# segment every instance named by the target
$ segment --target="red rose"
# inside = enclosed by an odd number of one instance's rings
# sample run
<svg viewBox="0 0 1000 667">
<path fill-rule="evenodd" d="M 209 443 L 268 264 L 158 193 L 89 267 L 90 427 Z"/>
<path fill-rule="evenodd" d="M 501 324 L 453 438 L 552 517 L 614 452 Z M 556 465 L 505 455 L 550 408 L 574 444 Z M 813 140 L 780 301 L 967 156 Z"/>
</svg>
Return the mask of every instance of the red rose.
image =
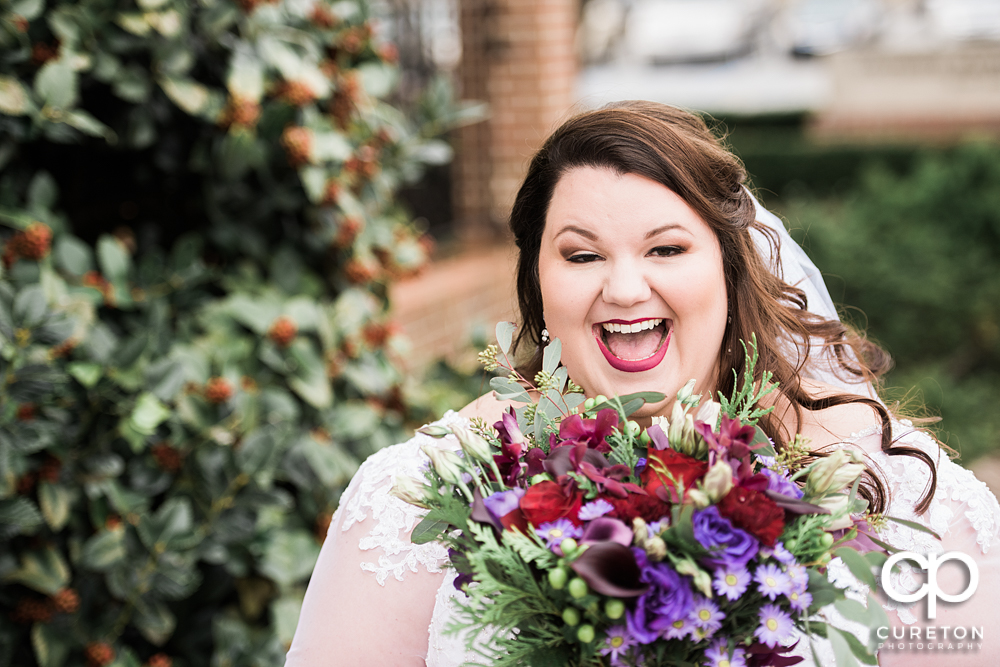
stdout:
<svg viewBox="0 0 1000 667">
<path fill-rule="evenodd" d="M 717 504 L 720 514 L 729 519 L 737 526 L 752 534 L 767 546 L 773 546 L 775 541 L 781 534 L 784 528 L 784 511 L 762 492 L 742 487 L 735 487 Z"/>
<path fill-rule="evenodd" d="M 528 534 L 528 522 L 522 510 L 516 507 L 514 510 L 499 518 L 501 524 L 505 530 L 512 530 L 517 529 L 524 534 Z"/>
<path fill-rule="evenodd" d="M 703 477 L 708 470 L 708 463 L 668 448 L 663 450 L 649 449 L 647 465 L 641 474 L 641 480 L 646 491 L 652 496 L 656 496 L 657 489 L 666 485 L 671 497 L 676 500 L 676 494 L 670 481 L 670 477 L 663 472 L 664 466 L 676 483 L 682 485 L 687 490 L 694 487 L 694 482 Z"/>
<path fill-rule="evenodd" d="M 543 481 L 528 488 L 525 494 L 521 499 L 519 505 L 526 519 L 535 527 L 562 518 L 567 518 L 575 524 L 580 525 L 578 513 L 582 503 L 582 495 L 576 490 L 569 492 L 565 491 L 562 486 L 552 481 Z"/>
<path fill-rule="evenodd" d="M 631 525 L 634 518 L 639 517 L 649 523 L 657 521 L 670 514 L 670 505 L 664 502 L 654 495 L 644 495 L 631 492 L 625 499 L 603 496 L 604 500 L 608 501 L 615 509 L 607 515 Z"/>
</svg>

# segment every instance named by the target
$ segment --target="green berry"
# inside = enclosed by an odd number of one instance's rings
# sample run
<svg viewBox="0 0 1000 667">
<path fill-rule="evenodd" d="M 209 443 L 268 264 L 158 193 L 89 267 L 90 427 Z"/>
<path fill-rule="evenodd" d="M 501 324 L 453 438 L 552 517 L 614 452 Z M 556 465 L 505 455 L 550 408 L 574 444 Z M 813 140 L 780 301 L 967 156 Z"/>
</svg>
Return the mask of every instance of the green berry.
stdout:
<svg viewBox="0 0 1000 667">
<path fill-rule="evenodd" d="M 583 408 L 588 411 L 592 409 L 596 405 L 595 398 L 587 398 L 583 403 Z"/>
<path fill-rule="evenodd" d="M 569 582 L 568 589 L 571 596 L 576 599 L 582 598 L 588 594 L 589 590 L 587 584 L 582 578 L 576 577 Z"/>
<path fill-rule="evenodd" d="M 614 599 L 606 601 L 605 608 L 605 614 L 612 620 L 616 620 L 622 617 L 625 612 L 625 604 L 622 600 Z"/>
<path fill-rule="evenodd" d="M 566 585 L 568 578 L 568 572 L 563 568 L 556 568 L 548 572 L 548 577 L 549 583 L 554 589 L 559 590 L 563 589 Z"/>
<path fill-rule="evenodd" d="M 643 430 L 639 436 L 640 443 L 646 446 L 650 445 L 652 441 L 647 431 Z"/>
<path fill-rule="evenodd" d="M 563 554 L 567 556 L 571 554 L 576 550 L 578 546 L 576 541 L 572 538 L 565 538 L 560 542 L 559 547 Z"/>
<path fill-rule="evenodd" d="M 594 397 L 594 406 L 599 405 L 608 401 L 609 399 L 605 396 L 600 394 Z"/>
<path fill-rule="evenodd" d="M 593 626 L 588 624 L 580 626 L 577 632 L 577 637 L 580 642 L 585 643 L 589 643 L 593 641 L 595 637 L 595 631 Z"/>
<path fill-rule="evenodd" d="M 637 436 L 641 432 L 641 428 L 639 424 L 635 421 L 629 420 L 626 425 L 626 430 L 629 436 Z"/>
<path fill-rule="evenodd" d="M 578 610 L 572 607 L 567 607 L 562 613 L 562 618 L 567 625 L 574 627 L 580 623 L 580 615 Z"/>
<path fill-rule="evenodd" d="M 828 548 L 832 546 L 834 540 L 833 536 L 829 533 L 824 533 L 821 539 L 821 543 L 824 548 Z"/>
</svg>

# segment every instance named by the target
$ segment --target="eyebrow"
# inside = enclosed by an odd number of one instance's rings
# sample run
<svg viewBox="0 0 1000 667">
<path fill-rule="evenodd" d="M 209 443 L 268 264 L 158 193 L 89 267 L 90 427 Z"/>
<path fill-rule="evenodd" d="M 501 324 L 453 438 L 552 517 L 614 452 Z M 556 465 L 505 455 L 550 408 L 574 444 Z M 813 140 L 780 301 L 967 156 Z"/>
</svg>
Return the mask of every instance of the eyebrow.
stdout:
<svg viewBox="0 0 1000 667">
<path fill-rule="evenodd" d="M 572 225 L 567 225 L 556 234 L 555 239 L 567 232 L 575 233 L 592 241 L 598 241 L 597 235 L 586 229 Z M 688 231 L 684 226 L 678 223 L 668 223 L 652 230 L 645 234 L 644 239 L 647 240 L 667 231 L 678 229 L 682 231 Z"/>
</svg>

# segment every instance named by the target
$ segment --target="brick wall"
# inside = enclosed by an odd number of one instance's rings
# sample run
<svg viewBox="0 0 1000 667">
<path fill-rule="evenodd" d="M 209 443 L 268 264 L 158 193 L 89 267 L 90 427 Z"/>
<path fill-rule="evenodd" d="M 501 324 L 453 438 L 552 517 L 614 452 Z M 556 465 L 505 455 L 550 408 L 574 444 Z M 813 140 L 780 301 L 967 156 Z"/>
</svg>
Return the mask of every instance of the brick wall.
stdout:
<svg viewBox="0 0 1000 667">
<path fill-rule="evenodd" d="M 491 108 L 488 121 L 461 129 L 457 136 L 457 157 L 454 168 L 455 206 L 459 235 L 468 244 L 504 237 L 506 220 L 516 191 L 531 156 L 553 129 L 570 114 L 574 102 L 573 91 L 577 67 L 574 43 L 578 14 L 578 0 L 461 0 L 463 55 L 460 70 L 461 97 L 486 101 Z"/>
<path fill-rule="evenodd" d="M 577 65 L 574 45 L 579 0 L 461 0 L 462 60 L 460 67 L 460 97 L 488 102 L 491 114 L 486 121 L 460 129 L 456 137 L 456 157 L 453 163 L 453 202 L 461 250 L 457 256 L 433 264 L 419 277 L 394 285 L 390 295 L 395 318 L 411 339 L 415 366 L 458 352 L 468 345 L 474 326 L 484 326 L 491 332 L 497 320 L 515 320 L 514 270 L 515 254 L 505 226 L 513 200 L 530 158 L 550 132 L 571 114 Z"/>
</svg>

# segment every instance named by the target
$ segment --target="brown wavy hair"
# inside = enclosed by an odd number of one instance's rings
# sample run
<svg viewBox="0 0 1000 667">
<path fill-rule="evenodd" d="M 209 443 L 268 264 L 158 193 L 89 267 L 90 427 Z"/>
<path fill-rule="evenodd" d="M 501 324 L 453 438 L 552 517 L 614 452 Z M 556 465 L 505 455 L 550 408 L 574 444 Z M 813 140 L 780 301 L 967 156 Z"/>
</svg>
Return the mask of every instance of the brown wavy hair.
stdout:
<svg viewBox="0 0 1000 667">
<path fill-rule="evenodd" d="M 881 450 L 890 455 L 910 456 L 924 461 L 931 469 L 930 483 L 916 510 L 926 511 L 936 487 L 936 470 L 932 458 L 919 449 L 893 444 L 890 414 L 880 402 L 871 398 L 847 393 L 819 398 L 812 397 L 802 388 L 801 375 L 813 349 L 819 346 L 836 360 L 837 372 L 853 381 L 874 382 L 892 366 L 888 353 L 839 321 L 825 319 L 808 311 L 805 293 L 769 271 L 749 231 L 756 228 L 766 235 L 772 246 L 772 257 L 776 259 L 780 250 L 774 231 L 756 221 L 754 200 L 745 186 L 748 174 L 739 159 L 723 147 L 699 116 L 667 105 L 632 100 L 574 116 L 554 132 L 535 155 L 513 205 L 510 224 L 518 248 L 517 291 L 522 324 L 516 338 L 517 349 L 532 355 L 521 371 L 531 378 L 540 367 L 542 350 L 539 336 L 544 324 L 538 260 L 547 211 L 556 183 L 568 170 L 579 167 L 606 168 L 620 174 L 635 174 L 662 184 L 682 198 L 710 226 L 720 243 L 731 319 L 719 349 L 720 366 L 716 390 L 729 397 L 735 382 L 733 370 L 742 378 L 746 361 L 741 341 L 749 341 L 755 333 L 760 357 L 754 371 L 758 382 L 764 370 L 772 372 L 779 391 L 794 409 L 797 431 L 801 430 L 803 410 L 815 411 L 853 402 L 870 406 L 882 425 Z M 879 476 L 869 467 L 864 475 L 860 491 L 874 513 L 883 512 L 888 504 L 887 491 Z M 779 449 L 793 435 L 772 412 L 758 423 Z M 796 364 L 786 357 L 790 344 L 800 348 Z"/>
</svg>

